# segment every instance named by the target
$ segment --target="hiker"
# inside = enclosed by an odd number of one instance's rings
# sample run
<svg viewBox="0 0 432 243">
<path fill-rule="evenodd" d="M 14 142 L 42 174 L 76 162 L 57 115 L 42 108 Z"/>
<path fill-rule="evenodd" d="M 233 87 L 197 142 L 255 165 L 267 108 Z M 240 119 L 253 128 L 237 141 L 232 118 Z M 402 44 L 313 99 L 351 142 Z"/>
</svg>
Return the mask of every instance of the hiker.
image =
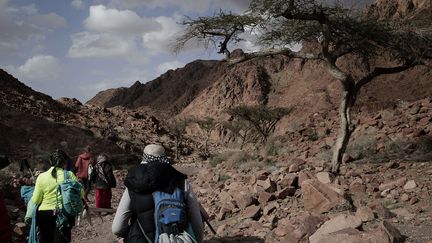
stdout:
<svg viewBox="0 0 432 243">
<path fill-rule="evenodd" d="M 2 191 L 4 190 L 0 190 L 0 242 L 3 242 L 7 243 L 11 242 L 12 236 L 12 228 L 9 215 L 6 206 L 3 194 Z M 9 163 L 9 159 L 6 156 L 0 155 L 0 169 L 1 169 L 8 166 L 10 162 Z"/>
<path fill-rule="evenodd" d="M 70 171 L 63 171 L 67 166 L 68 156 L 63 150 L 56 150 L 51 155 L 49 160 L 51 165 L 50 169 L 42 173 L 37 177 L 33 194 L 29 203 L 29 205 L 37 205 L 37 209 L 34 207 L 28 206 L 28 211 L 26 214 L 25 220 L 28 224 L 31 220 L 32 214 L 31 210 L 36 210 L 36 225 L 39 229 L 39 242 L 48 243 L 56 243 L 71 242 L 71 229 L 75 222 L 75 218 L 71 216 L 65 216 L 69 227 L 64 227 L 60 230 L 57 226 L 59 218 L 58 216 L 60 211 L 63 212 L 60 208 L 64 207 L 62 195 L 59 192 L 59 184 L 65 180 L 65 175 L 70 180 L 77 181 L 76 176 Z M 84 193 L 81 188 L 81 199 Z"/>
<path fill-rule="evenodd" d="M 96 188 L 95 198 L 96 208 L 111 208 L 111 201 L 112 195 L 111 188 L 116 187 L 116 180 L 113 173 L 112 165 L 108 159 L 108 157 L 106 154 L 102 154 L 97 157 L 97 162 L 95 166 L 95 190 Z"/>
<path fill-rule="evenodd" d="M 75 167 L 77 171 L 76 174 L 78 178 L 78 179 L 82 184 L 84 187 L 85 195 L 84 193 L 84 198 L 87 202 L 89 201 L 88 197 L 89 191 L 90 193 L 91 182 L 89 173 L 89 169 L 91 171 L 94 166 L 94 161 L 93 156 L 91 153 L 91 148 L 90 146 L 86 146 L 83 153 L 79 155 L 75 164 Z"/>
<path fill-rule="evenodd" d="M 172 242 L 161 235 L 157 235 L 156 231 L 162 232 L 160 223 L 156 224 L 161 219 L 155 216 L 160 215 L 156 206 L 158 197 L 154 195 L 161 195 L 164 193 L 175 195 L 181 190 L 184 196 L 183 200 L 186 205 L 185 217 L 188 227 L 187 234 L 193 238 L 198 242 L 202 242 L 203 236 L 203 224 L 199 209 L 199 204 L 190 184 L 187 180 L 187 176 L 179 172 L 172 166 L 170 161 L 167 157 L 163 146 L 154 144 L 150 144 L 145 147 L 142 160 L 140 164 L 130 169 L 125 179 L 125 184 L 126 188 L 119 203 L 112 225 L 112 232 L 116 235 L 125 238 L 125 243 L 140 242 L 160 242 L 155 239 L 164 240 L 168 240 L 162 242 Z M 185 223 L 183 223 L 175 230 L 183 232 Z M 196 242 L 182 237 L 182 241 L 177 242 Z M 171 225 L 168 229 L 173 230 Z M 167 233 L 162 235 L 168 235 Z"/>
</svg>

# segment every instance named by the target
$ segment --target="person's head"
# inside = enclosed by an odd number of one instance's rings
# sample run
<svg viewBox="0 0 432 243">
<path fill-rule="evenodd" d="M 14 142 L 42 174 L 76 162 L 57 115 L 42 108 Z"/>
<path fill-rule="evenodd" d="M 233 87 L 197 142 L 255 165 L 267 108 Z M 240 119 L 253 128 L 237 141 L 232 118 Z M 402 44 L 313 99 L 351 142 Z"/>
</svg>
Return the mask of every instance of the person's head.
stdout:
<svg viewBox="0 0 432 243">
<path fill-rule="evenodd" d="M 159 162 L 164 163 L 171 164 L 171 162 L 166 155 L 166 154 L 165 150 L 163 146 L 158 144 L 150 144 L 146 146 L 143 151 L 143 161 L 141 161 L 145 163 L 154 162 Z"/>
<path fill-rule="evenodd" d="M 69 157 L 63 150 L 57 149 L 50 155 L 50 165 L 54 168 L 51 174 L 55 179 L 56 177 L 56 169 L 59 168 L 65 168 L 66 165 L 69 160 Z"/>
<path fill-rule="evenodd" d="M 105 154 L 100 154 L 97 158 L 97 163 L 102 163 L 108 161 L 108 156 Z"/>
</svg>

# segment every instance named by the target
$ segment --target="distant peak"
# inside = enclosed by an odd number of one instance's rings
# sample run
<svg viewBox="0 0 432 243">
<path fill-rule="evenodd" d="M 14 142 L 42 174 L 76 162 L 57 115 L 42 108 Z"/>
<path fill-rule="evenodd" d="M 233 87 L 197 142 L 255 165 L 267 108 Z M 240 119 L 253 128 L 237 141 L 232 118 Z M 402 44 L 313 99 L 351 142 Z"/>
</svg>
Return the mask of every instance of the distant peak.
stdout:
<svg viewBox="0 0 432 243">
<path fill-rule="evenodd" d="M 136 81 L 135 82 L 132 86 L 139 86 L 143 84 L 138 80 Z"/>
</svg>

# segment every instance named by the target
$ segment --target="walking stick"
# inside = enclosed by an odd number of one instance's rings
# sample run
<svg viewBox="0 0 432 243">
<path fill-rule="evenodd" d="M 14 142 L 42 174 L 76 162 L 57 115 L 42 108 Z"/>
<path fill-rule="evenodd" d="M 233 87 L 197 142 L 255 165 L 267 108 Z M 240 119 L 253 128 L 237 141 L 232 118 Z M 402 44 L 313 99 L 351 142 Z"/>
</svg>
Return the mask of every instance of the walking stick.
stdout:
<svg viewBox="0 0 432 243">
<path fill-rule="evenodd" d="M 209 219 L 209 215 L 208 214 L 201 204 L 199 202 L 200 212 L 201 216 L 203 221 L 206 223 L 214 235 L 218 234 L 216 232 L 208 220 Z"/>
</svg>

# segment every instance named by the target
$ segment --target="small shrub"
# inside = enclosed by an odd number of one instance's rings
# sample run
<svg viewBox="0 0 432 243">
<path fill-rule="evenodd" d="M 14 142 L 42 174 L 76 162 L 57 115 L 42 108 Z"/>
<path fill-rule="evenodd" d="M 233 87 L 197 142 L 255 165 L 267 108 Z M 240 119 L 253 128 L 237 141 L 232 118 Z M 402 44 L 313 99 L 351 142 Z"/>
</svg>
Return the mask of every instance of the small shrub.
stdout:
<svg viewBox="0 0 432 243">
<path fill-rule="evenodd" d="M 388 152 L 393 153 L 401 153 L 405 147 L 409 145 L 410 143 L 409 141 L 405 140 L 398 139 L 396 140 L 391 140 L 386 143 L 386 145 L 385 145 L 388 151 Z"/>
<path fill-rule="evenodd" d="M 222 182 L 223 182 L 231 178 L 230 176 L 225 174 L 221 174 L 219 177 L 219 181 Z"/>
<path fill-rule="evenodd" d="M 426 153 L 432 152 L 432 137 L 428 136 L 420 138 L 420 140 L 416 145 L 416 147 L 419 152 Z"/>
<path fill-rule="evenodd" d="M 209 158 L 209 163 L 212 167 L 216 167 L 216 166 L 224 161 L 224 159 L 217 155 L 215 155 Z"/>
<path fill-rule="evenodd" d="M 322 161 L 331 161 L 332 157 L 332 150 L 330 149 L 324 149 L 326 150 L 322 150 L 315 155 L 316 158 Z"/>
<path fill-rule="evenodd" d="M 307 136 L 309 140 L 313 141 L 317 141 L 319 138 L 319 136 L 317 132 L 315 130 L 314 132 L 310 134 Z"/>
<path fill-rule="evenodd" d="M 236 168 L 238 168 L 240 165 L 245 164 L 252 160 L 256 159 L 256 156 L 252 155 L 252 154 L 245 151 L 239 151 L 231 154 L 231 155 L 227 160 L 227 162 L 231 165 Z"/>
<path fill-rule="evenodd" d="M 372 156 L 376 153 L 376 142 L 377 144 L 376 138 L 369 135 L 365 135 L 359 137 L 349 144 L 346 152 L 354 157 L 359 159 Z"/>
</svg>

